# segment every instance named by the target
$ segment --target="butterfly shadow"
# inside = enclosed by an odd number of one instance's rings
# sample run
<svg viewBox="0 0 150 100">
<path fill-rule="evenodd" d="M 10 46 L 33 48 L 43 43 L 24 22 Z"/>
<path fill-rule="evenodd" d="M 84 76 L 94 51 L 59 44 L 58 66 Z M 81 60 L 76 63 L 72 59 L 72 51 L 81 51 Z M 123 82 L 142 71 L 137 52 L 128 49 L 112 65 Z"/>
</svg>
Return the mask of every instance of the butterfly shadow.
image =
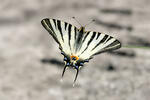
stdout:
<svg viewBox="0 0 150 100">
<path fill-rule="evenodd" d="M 49 64 L 57 65 L 59 67 L 64 67 L 64 62 L 61 61 L 57 59 L 53 58 L 52 59 L 46 58 L 44 58 L 40 60 L 42 62 L 40 63 Z"/>
</svg>

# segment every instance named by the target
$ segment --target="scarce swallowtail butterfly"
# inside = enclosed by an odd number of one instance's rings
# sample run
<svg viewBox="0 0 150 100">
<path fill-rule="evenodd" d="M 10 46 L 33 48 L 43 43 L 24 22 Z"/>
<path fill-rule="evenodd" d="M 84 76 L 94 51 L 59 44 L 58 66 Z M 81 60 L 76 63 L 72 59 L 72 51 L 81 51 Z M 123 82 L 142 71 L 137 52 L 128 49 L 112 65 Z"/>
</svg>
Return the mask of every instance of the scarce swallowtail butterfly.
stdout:
<svg viewBox="0 0 150 100">
<path fill-rule="evenodd" d="M 41 21 L 41 22 L 43 26 L 50 34 L 59 45 L 59 49 L 61 50 L 61 53 L 64 57 L 65 66 L 62 73 L 62 78 L 67 67 L 74 67 L 72 68 L 76 69 L 76 75 L 74 80 L 74 84 L 76 80 L 79 72 L 79 70 L 84 64 L 84 63 L 89 61 L 93 56 L 107 51 L 119 49 L 121 47 L 121 43 L 116 39 L 109 35 L 98 32 L 90 31 L 85 31 L 85 27 L 81 26 L 79 29 L 72 25 L 66 22 L 55 19 L 46 18 Z"/>
</svg>

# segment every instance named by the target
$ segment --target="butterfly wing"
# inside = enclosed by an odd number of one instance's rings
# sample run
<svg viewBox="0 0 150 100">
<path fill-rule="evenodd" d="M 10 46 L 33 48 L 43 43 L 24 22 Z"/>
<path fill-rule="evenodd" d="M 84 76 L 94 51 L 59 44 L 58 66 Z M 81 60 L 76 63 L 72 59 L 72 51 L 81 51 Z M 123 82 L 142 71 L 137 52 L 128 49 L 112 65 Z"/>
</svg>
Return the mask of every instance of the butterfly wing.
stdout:
<svg viewBox="0 0 150 100">
<path fill-rule="evenodd" d="M 97 54 L 111 50 L 119 49 L 121 47 L 121 43 L 116 39 L 109 35 L 97 32 L 89 31 L 82 33 L 80 33 L 78 29 L 74 26 L 70 24 L 59 20 L 46 18 L 47 19 L 43 19 L 41 22 L 44 27 L 52 36 L 59 45 L 59 47 L 65 54 L 69 55 L 74 54 L 79 57 L 79 58 L 85 60 L 83 59 L 88 59 Z"/>
<path fill-rule="evenodd" d="M 85 32 L 85 34 L 82 39 L 82 44 L 80 48 L 77 53 L 78 56 L 79 54 L 79 58 L 82 59 L 89 59 L 93 56 L 101 53 L 104 52 L 112 50 L 119 49 L 121 47 L 121 43 L 116 39 L 109 35 L 97 32 L 90 31 L 86 31 L 88 32 Z"/>
<path fill-rule="evenodd" d="M 52 36 L 59 45 L 59 47 L 61 50 L 62 51 L 66 54 L 69 55 L 71 54 L 73 50 L 72 50 L 74 47 L 76 36 L 76 35 L 78 31 L 78 29 L 74 26 L 70 24 L 59 20 L 46 18 L 41 21 L 41 22 L 43 26 Z"/>
</svg>

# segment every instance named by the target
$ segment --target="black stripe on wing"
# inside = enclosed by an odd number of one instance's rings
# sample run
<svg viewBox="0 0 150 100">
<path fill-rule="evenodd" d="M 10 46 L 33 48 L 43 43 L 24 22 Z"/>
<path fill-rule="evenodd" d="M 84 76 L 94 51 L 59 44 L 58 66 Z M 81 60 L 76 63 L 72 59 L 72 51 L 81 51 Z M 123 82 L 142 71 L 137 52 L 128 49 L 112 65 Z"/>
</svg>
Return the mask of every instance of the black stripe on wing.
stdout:
<svg viewBox="0 0 150 100">
<path fill-rule="evenodd" d="M 56 21 L 55 19 L 52 19 L 54 23 L 55 27 L 56 28 L 57 28 Z"/>
<path fill-rule="evenodd" d="M 84 37 L 83 41 L 81 42 L 83 43 L 89 34 L 91 32 L 88 31 Z"/>
<path fill-rule="evenodd" d="M 121 47 L 121 43 L 118 40 L 116 40 L 109 45 L 105 47 L 104 49 L 108 49 L 111 48 L 111 50 L 119 49 Z M 114 48 L 111 48 L 111 47 L 114 47 Z M 114 47 L 115 46 L 115 47 Z"/>
<path fill-rule="evenodd" d="M 71 42 L 71 29 L 72 27 L 69 23 L 68 30 L 68 34 L 69 46 L 71 50 L 70 40 Z"/>
<path fill-rule="evenodd" d="M 98 39 L 101 33 L 97 33 L 99 34 L 97 35 L 96 40 Z"/>
<path fill-rule="evenodd" d="M 90 39 L 87 44 L 87 46 L 81 54 L 85 52 L 88 48 L 90 44 L 95 37 L 96 36 L 96 32 L 93 32 L 93 33 Z M 86 39 L 86 38 L 85 37 L 85 39 Z"/>
<path fill-rule="evenodd" d="M 115 50 L 121 48 L 121 43 L 116 39 L 108 45 L 103 48 L 94 54 L 95 55 L 99 54 L 103 52 Z M 111 39 L 115 39 L 111 36 L 110 36 L 106 38 L 105 37 L 106 36 L 106 34 L 103 39 L 105 38 L 105 41 L 106 40 L 104 44 L 105 46 L 106 43 L 111 41 Z M 92 49 L 92 50 L 96 49 L 96 47 Z M 108 38 L 108 39 L 107 40 L 107 38 Z M 98 48 L 98 45 L 97 46 Z"/>
<path fill-rule="evenodd" d="M 110 36 L 109 37 L 106 42 L 113 38 L 114 37 Z"/>
<path fill-rule="evenodd" d="M 95 46 L 92 50 L 93 50 L 101 44 L 105 42 L 105 41 L 108 37 L 108 35 L 105 35 Z M 97 33 L 100 34 L 102 33 Z"/>
<path fill-rule="evenodd" d="M 60 20 L 57 20 L 57 23 L 58 29 L 61 35 L 62 40 L 64 41 L 63 35 L 62 31 L 61 22 Z M 53 18 L 53 20 L 54 20 L 54 19 Z"/>
<path fill-rule="evenodd" d="M 83 31 L 79 31 L 78 36 L 76 42 L 77 45 L 81 43 L 84 33 Z"/>
<path fill-rule="evenodd" d="M 74 29 L 75 34 L 74 37 L 75 41 L 77 37 L 77 30 L 79 29 L 75 28 Z"/>
<path fill-rule="evenodd" d="M 47 17 L 45 20 L 44 18 L 41 22 L 41 23 L 46 30 L 51 34 L 49 35 L 53 35 L 52 36 L 58 44 L 60 44 L 55 33 L 54 34 L 54 30 L 51 24 L 49 19 Z M 56 26 L 55 25 L 55 27 L 56 27 Z"/>
</svg>

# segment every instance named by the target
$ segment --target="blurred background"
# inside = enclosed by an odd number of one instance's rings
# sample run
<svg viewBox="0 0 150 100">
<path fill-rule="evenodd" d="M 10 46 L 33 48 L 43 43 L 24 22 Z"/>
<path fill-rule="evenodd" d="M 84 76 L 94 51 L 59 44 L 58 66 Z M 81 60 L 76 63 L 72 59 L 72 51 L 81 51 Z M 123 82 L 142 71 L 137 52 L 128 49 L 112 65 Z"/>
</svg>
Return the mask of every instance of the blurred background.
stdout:
<svg viewBox="0 0 150 100">
<path fill-rule="evenodd" d="M 53 39 L 41 25 L 41 20 L 48 17 L 62 20 L 72 24 L 80 28 L 80 25 L 72 19 L 73 15 L 83 26 L 93 19 L 97 20 L 86 27 L 86 30 L 96 31 L 105 33 L 115 37 L 121 41 L 123 46 L 131 45 L 135 46 L 138 45 L 150 47 L 150 0 L 0 0 L 0 100 L 70 100 L 149 100 L 150 96 L 150 49 L 134 48 L 122 48 L 116 51 L 106 53 L 96 56 L 87 64 L 84 67 L 80 72 L 75 87 L 72 87 L 73 80 L 75 75 L 75 71 L 71 69 L 67 70 L 64 77 L 64 81 L 61 84 L 60 80 L 63 68 L 63 57 L 60 53 L 57 43 Z"/>
</svg>

